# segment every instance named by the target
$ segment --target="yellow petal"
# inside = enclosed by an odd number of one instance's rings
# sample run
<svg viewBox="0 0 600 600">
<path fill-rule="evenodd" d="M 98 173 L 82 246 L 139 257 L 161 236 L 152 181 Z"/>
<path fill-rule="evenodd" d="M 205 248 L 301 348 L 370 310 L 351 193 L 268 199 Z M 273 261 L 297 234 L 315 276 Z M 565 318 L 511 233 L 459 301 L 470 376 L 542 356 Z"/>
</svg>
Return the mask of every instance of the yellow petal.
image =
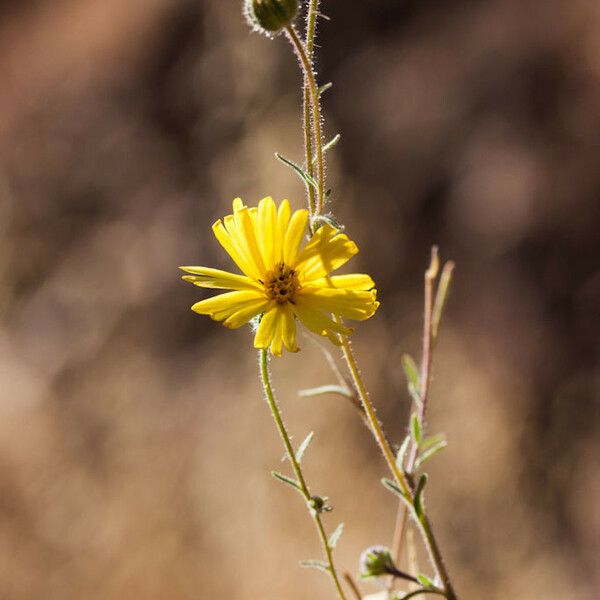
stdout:
<svg viewBox="0 0 600 600">
<path fill-rule="evenodd" d="M 309 281 L 307 285 L 319 287 L 328 287 L 340 289 L 362 290 L 367 291 L 373 288 L 375 284 L 371 277 L 365 274 L 346 274 L 348 275 L 329 276 Z"/>
<path fill-rule="evenodd" d="M 335 322 L 318 308 L 307 303 L 304 298 L 297 298 L 294 303 L 293 307 L 293 311 L 300 321 L 310 330 L 319 335 L 327 336 L 331 332 L 347 335 L 351 333 L 351 329 Z"/>
<path fill-rule="evenodd" d="M 307 226 L 308 218 L 308 211 L 305 209 L 295 211 L 290 221 L 284 238 L 283 255 L 283 262 L 289 265 L 295 264 L 296 258 L 298 253 L 298 249 Z"/>
<path fill-rule="evenodd" d="M 359 251 L 357 246 L 344 234 L 328 225 L 324 225 L 315 233 L 309 242 L 298 255 L 296 266 L 300 277 L 305 281 L 321 278 L 340 267 Z"/>
<path fill-rule="evenodd" d="M 279 206 L 277 217 L 276 233 L 274 236 L 274 246 L 273 251 L 275 262 L 281 262 L 283 259 L 283 248 L 285 237 L 287 231 L 291 213 L 290 205 L 288 200 L 283 200 Z"/>
<path fill-rule="evenodd" d="M 269 301 L 261 294 L 255 291 L 246 290 L 229 292 L 200 301 L 192 306 L 192 310 L 200 314 L 208 315 L 216 321 L 225 321 L 242 311 L 246 317 L 245 321 L 240 322 L 241 315 L 234 318 L 229 322 L 231 327 L 240 326 L 264 310 L 269 305 Z"/>
<path fill-rule="evenodd" d="M 219 242 L 242 272 L 250 278 L 258 280 L 260 276 L 252 262 L 248 260 L 242 247 L 240 247 L 236 237 L 232 237 L 230 233 L 224 225 L 222 221 L 218 220 L 212 227 L 215 236 Z M 232 220 L 233 216 L 230 215 L 224 219 L 228 219 Z"/>
<path fill-rule="evenodd" d="M 244 206 L 242 199 L 238 197 L 234 199 L 232 204 L 234 213 L 239 210 L 241 210 Z"/>
<path fill-rule="evenodd" d="M 231 273 L 217 269 L 197 266 L 178 267 L 191 275 L 181 277 L 199 287 L 208 288 L 240 290 L 245 290 L 249 289 L 261 291 L 259 284 L 245 276 Z"/>
<path fill-rule="evenodd" d="M 282 355 L 283 343 L 283 323 L 285 319 L 285 315 L 283 310 L 279 306 L 275 312 L 277 313 L 276 320 L 275 329 L 272 341 L 270 347 L 271 353 L 275 356 L 279 357 Z"/>
<path fill-rule="evenodd" d="M 265 312 L 265 313 L 261 319 L 259 326 L 254 339 L 254 347 L 264 349 L 268 348 L 275 334 L 278 318 L 278 310 L 276 306 Z"/>
<path fill-rule="evenodd" d="M 236 329 L 247 323 L 258 314 L 268 309 L 269 303 L 261 299 L 254 302 L 250 302 L 243 308 L 230 315 L 223 321 L 223 325 L 231 329 Z"/>
<path fill-rule="evenodd" d="M 297 352 L 299 349 L 296 340 L 296 319 L 292 307 L 289 303 L 283 304 L 284 310 L 284 314 L 282 320 L 282 336 L 284 345 L 289 352 Z"/>
<path fill-rule="evenodd" d="M 379 305 L 376 299 L 376 290 L 366 291 L 360 291 L 347 289 L 321 288 L 311 286 L 309 287 L 303 287 L 296 298 L 296 301 L 300 300 L 304 305 L 317 310 L 321 310 L 350 319 L 362 321 L 372 317 Z"/>
<path fill-rule="evenodd" d="M 234 222 L 238 243 L 244 251 L 246 258 L 252 262 L 260 277 L 264 276 L 265 269 L 261 253 L 256 237 L 253 221 L 250 213 L 248 207 L 244 207 L 234 213 Z M 226 227 L 229 225 L 226 221 Z"/>
<path fill-rule="evenodd" d="M 273 269 L 277 260 L 274 253 L 276 231 L 277 225 L 277 211 L 275 203 L 271 197 L 267 197 L 260 201 L 258 207 L 258 236 L 260 240 L 261 250 L 265 267 L 269 270 Z"/>
</svg>

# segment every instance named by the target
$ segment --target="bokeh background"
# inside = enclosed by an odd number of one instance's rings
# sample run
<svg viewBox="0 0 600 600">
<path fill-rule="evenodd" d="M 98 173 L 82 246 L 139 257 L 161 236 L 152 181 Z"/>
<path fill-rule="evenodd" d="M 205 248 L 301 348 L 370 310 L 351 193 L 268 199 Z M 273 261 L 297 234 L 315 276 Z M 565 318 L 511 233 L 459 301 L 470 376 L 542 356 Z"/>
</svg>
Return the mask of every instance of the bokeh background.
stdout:
<svg viewBox="0 0 600 600">
<path fill-rule="evenodd" d="M 318 558 L 318 542 L 300 498 L 270 477 L 270 469 L 284 470 L 281 447 L 260 392 L 249 330 L 229 331 L 188 309 L 205 292 L 178 281 L 179 264 L 229 265 L 209 230 L 238 194 L 251 204 L 267 194 L 303 205 L 303 188 L 273 156 L 275 150 L 301 161 L 300 80 L 296 62 L 283 37 L 270 41 L 248 30 L 236 0 L 24 0 L 0 4 L 0 597 L 7 600 L 317 599 L 334 597 L 326 576 L 297 567 L 299 559 Z M 336 213 L 362 249 L 352 268 L 372 273 L 378 284 L 382 309 L 355 334 L 355 350 L 389 436 L 401 441 L 409 408 L 399 359 L 404 351 L 420 354 L 422 275 L 432 243 L 457 263 L 455 284 L 437 350 L 429 431 L 446 431 L 450 448 L 430 463 L 429 508 L 461 599 L 592 600 L 600 585 L 600 477 L 598 341 L 600 337 L 600 6 L 592 0 L 373 0 L 361 2 L 325 0 L 320 27 L 318 77 L 335 85 L 324 97 L 327 136 L 343 133 L 328 166 Z M 335 504 L 326 526 L 347 522 L 337 554 L 340 565 L 355 574 L 359 552 L 369 544 L 391 542 L 395 501 L 378 483 L 386 469 L 366 429 L 341 398 L 298 399 L 296 389 L 333 380 L 317 348 L 304 339 L 302 352 L 273 363 L 279 397 L 297 443 L 312 429 L 316 437 L 304 461 L 310 483 Z"/>
</svg>

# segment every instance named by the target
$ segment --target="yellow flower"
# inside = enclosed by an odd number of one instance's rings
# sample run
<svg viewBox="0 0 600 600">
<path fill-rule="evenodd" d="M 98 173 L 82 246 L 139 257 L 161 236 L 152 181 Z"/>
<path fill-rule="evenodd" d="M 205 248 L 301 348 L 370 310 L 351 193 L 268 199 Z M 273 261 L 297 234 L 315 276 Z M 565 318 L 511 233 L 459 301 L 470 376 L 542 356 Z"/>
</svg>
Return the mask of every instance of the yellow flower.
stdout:
<svg viewBox="0 0 600 600">
<path fill-rule="evenodd" d="M 206 315 L 230 328 L 238 328 L 262 313 L 254 341 L 254 347 L 265 349 L 269 347 L 274 355 L 281 356 L 283 345 L 290 352 L 298 351 L 296 340 L 296 318 L 311 331 L 337 342 L 337 334 L 348 335 L 352 331 L 330 315 L 361 321 L 370 318 L 378 307 L 373 281 L 368 275 L 360 274 L 329 276 L 331 272 L 339 268 L 358 252 L 357 246 L 344 234 L 328 225 L 320 227 L 302 249 L 300 248 L 308 220 L 308 211 L 298 210 L 291 214 L 290 204 L 286 199 L 277 207 L 270 197 L 260 201 L 257 207 L 247 208 L 238 197 L 233 203 L 233 215 L 228 215 L 213 225 L 213 233 L 244 275 L 204 267 L 180 267 L 189 274 L 182 278 L 200 287 L 233 290 L 201 301 L 192 306 L 193 311 Z"/>
</svg>

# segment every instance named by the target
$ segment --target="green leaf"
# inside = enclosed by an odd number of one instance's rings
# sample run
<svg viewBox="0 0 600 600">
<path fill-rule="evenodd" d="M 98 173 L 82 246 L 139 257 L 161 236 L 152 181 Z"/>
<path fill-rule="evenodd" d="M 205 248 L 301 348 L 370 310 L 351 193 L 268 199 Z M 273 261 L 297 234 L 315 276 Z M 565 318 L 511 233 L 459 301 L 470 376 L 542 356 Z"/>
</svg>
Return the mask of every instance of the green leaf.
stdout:
<svg viewBox="0 0 600 600">
<path fill-rule="evenodd" d="M 441 433 L 439 434 L 433 435 L 422 439 L 420 446 L 420 450 L 424 451 L 433 446 L 437 445 L 439 442 L 446 441 L 445 434 Z"/>
<path fill-rule="evenodd" d="M 426 587 L 435 587 L 432 581 L 426 576 L 422 574 L 418 574 L 420 575 L 417 575 L 417 578 L 422 585 Z"/>
<path fill-rule="evenodd" d="M 303 456 L 311 441 L 315 432 L 311 431 L 300 445 L 295 453 L 296 462 L 301 463 Z"/>
<path fill-rule="evenodd" d="M 322 153 L 324 154 L 330 150 L 332 148 L 339 142 L 341 138 L 341 134 L 338 133 L 328 142 L 322 147 Z M 312 161 L 313 166 L 316 165 L 317 159 L 316 155 Z"/>
<path fill-rule="evenodd" d="M 423 452 L 417 459 L 415 463 L 415 468 L 417 469 L 421 466 L 428 460 L 440 452 L 447 447 L 447 443 L 445 440 L 441 440 L 436 444 L 432 446 L 427 450 Z"/>
<path fill-rule="evenodd" d="M 323 561 L 317 560 L 300 560 L 300 566 L 304 568 L 314 568 L 328 573 L 330 570 L 328 564 Z"/>
<path fill-rule="evenodd" d="M 305 171 L 297 164 L 289 159 L 278 153 L 275 153 L 275 157 L 294 171 L 306 185 L 312 187 L 316 190 L 318 186 L 315 180 Z"/>
<path fill-rule="evenodd" d="M 381 481 L 382 485 L 401 499 L 406 505 L 410 511 L 415 511 L 411 501 L 398 486 L 396 483 L 386 478 L 382 478 Z"/>
<path fill-rule="evenodd" d="M 411 439 L 410 436 L 406 436 L 401 445 L 398 451 L 396 458 L 396 465 L 402 470 L 404 470 L 404 461 L 407 450 Z"/>
<path fill-rule="evenodd" d="M 417 406 L 421 406 L 422 402 L 421 396 L 419 390 L 412 383 L 408 383 L 408 390 L 411 397 Z"/>
<path fill-rule="evenodd" d="M 330 548 L 335 548 L 343 532 L 344 528 L 344 524 L 343 522 L 338 525 L 338 526 L 331 535 L 329 539 L 329 544 Z"/>
<path fill-rule="evenodd" d="M 453 262 L 448 262 L 444 265 L 438 286 L 432 312 L 432 335 L 435 340 L 437 336 L 443 312 L 448 296 L 454 268 L 455 266 Z"/>
<path fill-rule="evenodd" d="M 417 414 L 413 414 L 411 417 L 411 433 L 414 440 L 418 447 L 420 443 L 421 439 L 421 429 L 419 421 Z"/>
<path fill-rule="evenodd" d="M 409 388 L 409 391 L 411 386 L 418 395 L 420 392 L 420 377 L 419 370 L 415 362 L 412 357 L 408 354 L 404 354 L 402 357 L 402 364 L 405 374 Z"/>
<path fill-rule="evenodd" d="M 323 215 L 321 214 L 315 216 L 312 220 L 312 224 L 317 227 L 321 226 L 326 224 L 339 231 L 344 231 L 344 226 L 338 222 L 336 218 L 331 213 Z"/>
<path fill-rule="evenodd" d="M 291 478 L 276 471 L 272 471 L 271 473 L 273 477 L 285 484 L 289 485 L 295 489 L 303 495 L 305 495 L 299 482 Z"/>
<path fill-rule="evenodd" d="M 423 514 L 423 502 L 422 497 L 425 486 L 427 482 L 427 474 L 422 474 L 420 478 L 415 491 L 413 503 L 416 515 L 419 517 Z"/>
<path fill-rule="evenodd" d="M 339 394 L 345 397 L 352 398 L 353 396 L 351 392 L 346 388 L 339 385 L 332 384 L 328 385 L 325 385 L 313 388 L 306 389 L 298 391 L 298 395 L 302 397 L 313 397 L 329 393 Z"/>
<path fill-rule="evenodd" d="M 333 87 L 333 83 L 331 82 L 329 82 L 323 85 L 318 88 L 318 95 L 319 97 L 326 91 Z"/>
</svg>

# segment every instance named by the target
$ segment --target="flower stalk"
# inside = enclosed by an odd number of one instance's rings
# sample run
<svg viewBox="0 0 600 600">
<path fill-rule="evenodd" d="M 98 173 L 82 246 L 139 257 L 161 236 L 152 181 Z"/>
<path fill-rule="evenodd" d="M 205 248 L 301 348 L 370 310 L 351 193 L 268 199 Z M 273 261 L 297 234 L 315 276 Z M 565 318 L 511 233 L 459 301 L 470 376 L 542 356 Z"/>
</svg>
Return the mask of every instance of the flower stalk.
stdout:
<svg viewBox="0 0 600 600">
<path fill-rule="evenodd" d="M 321 213 L 324 207 L 325 171 L 322 130 L 322 124 L 318 89 L 312 64 L 312 52 L 310 59 L 307 49 L 299 37 L 294 27 L 290 25 L 285 28 L 286 34 L 299 60 L 304 77 L 304 94 L 310 97 L 312 108 L 312 117 L 311 128 L 314 135 L 314 143 L 316 151 L 317 175 L 317 193 L 316 206 L 311 212 L 313 218 Z M 306 132 L 306 118 L 307 112 L 305 107 L 305 144 L 307 139 Z M 313 161 L 307 158 L 307 168 L 310 169 Z M 312 145 L 310 151 L 312 155 Z"/>
<path fill-rule="evenodd" d="M 314 166 L 312 144 L 311 105 L 311 97 L 308 80 L 304 74 L 303 99 L 303 114 L 305 154 L 306 169 L 310 177 L 314 179 Z M 305 41 L 306 52 L 309 63 L 312 67 L 313 60 L 314 40 L 316 29 L 317 16 L 319 0 L 310 0 L 306 21 L 307 23 Z M 307 185 L 308 199 L 308 205 L 311 217 L 315 216 L 316 207 L 315 190 L 313 186 Z M 312 218 L 311 220 L 311 229 L 312 227 Z"/>
<path fill-rule="evenodd" d="M 299 490 L 306 502 L 315 523 L 323 549 L 328 567 L 328 571 L 333 581 L 340 600 L 346 600 L 334 562 L 332 549 L 325 531 L 319 511 L 313 508 L 314 502 L 299 462 L 296 457 L 290 438 L 282 418 L 272 387 L 268 363 L 267 349 L 259 350 L 259 364 L 260 376 L 266 399 L 280 436 L 284 444 L 287 456 L 291 464 L 299 485 Z"/>
</svg>

